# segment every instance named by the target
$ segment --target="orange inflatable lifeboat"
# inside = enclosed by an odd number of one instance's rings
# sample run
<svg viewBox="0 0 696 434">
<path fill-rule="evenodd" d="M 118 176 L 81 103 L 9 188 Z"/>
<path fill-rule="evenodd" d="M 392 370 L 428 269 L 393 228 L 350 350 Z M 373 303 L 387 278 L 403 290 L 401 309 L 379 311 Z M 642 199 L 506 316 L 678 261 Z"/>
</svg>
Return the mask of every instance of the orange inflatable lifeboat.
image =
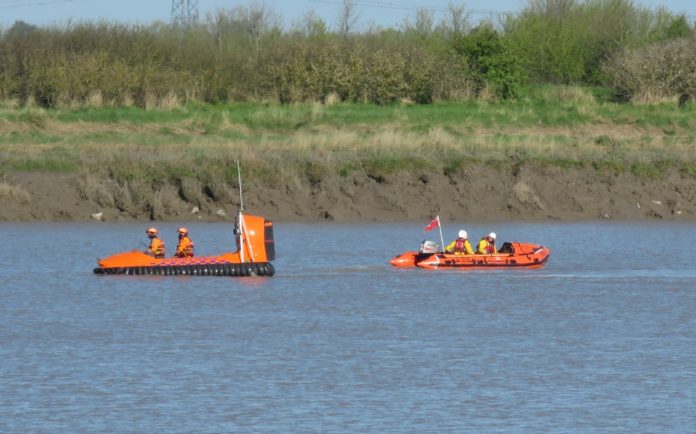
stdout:
<svg viewBox="0 0 696 434">
<path fill-rule="evenodd" d="M 485 254 L 459 255 L 432 251 L 434 243 L 424 242 L 419 251 L 409 251 L 395 257 L 390 262 L 393 266 L 402 268 L 417 267 L 429 269 L 502 268 L 542 268 L 549 259 L 550 252 L 548 248 L 535 244 L 515 242 L 504 242 L 498 254 Z"/>
<path fill-rule="evenodd" d="M 156 258 L 137 250 L 115 254 L 106 258 L 97 260 L 98 267 L 93 270 L 95 274 L 156 275 L 228 276 L 274 276 L 275 270 L 270 261 L 275 260 L 275 252 L 272 222 L 262 217 L 242 213 L 244 209 L 241 184 L 241 168 L 237 161 L 239 181 L 240 207 L 234 231 L 238 251 L 212 256 L 181 258 Z"/>
</svg>

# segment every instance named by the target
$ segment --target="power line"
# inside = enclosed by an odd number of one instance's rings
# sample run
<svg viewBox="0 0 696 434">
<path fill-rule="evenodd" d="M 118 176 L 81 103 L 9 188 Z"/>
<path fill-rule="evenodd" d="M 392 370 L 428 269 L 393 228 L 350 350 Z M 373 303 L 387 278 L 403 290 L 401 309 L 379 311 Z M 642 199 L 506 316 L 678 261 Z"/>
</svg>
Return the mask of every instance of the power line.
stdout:
<svg viewBox="0 0 696 434">
<path fill-rule="evenodd" d="M 443 11 L 444 8 L 435 7 L 431 6 L 422 6 L 399 4 L 392 3 L 379 1 L 370 1 L 364 0 L 362 1 L 356 1 L 352 3 L 355 5 L 360 6 L 380 8 L 386 9 L 403 10 L 420 10 L 439 11 Z M 336 4 L 338 5 L 342 4 L 340 1 L 332 0 L 309 0 L 313 2 L 332 4 Z"/>
<path fill-rule="evenodd" d="M 14 4 L 0 5 L 0 9 L 6 9 L 27 7 L 34 6 L 40 6 L 56 4 L 79 1 L 81 0 L 54 0 L 36 1 L 29 3 L 24 2 L 16 3 L 16 0 L 9 0 L 15 2 Z"/>
<path fill-rule="evenodd" d="M 444 7 L 439 7 L 420 5 L 414 5 L 400 4 L 382 1 L 361 0 L 353 2 L 353 4 L 359 6 L 379 8 L 395 10 L 407 10 L 412 11 L 425 10 L 433 12 L 446 12 L 448 9 Z M 512 13 L 508 11 L 480 10 L 469 10 L 470 14 L 483 15 L 505 15 Z M 336 0 L 310 0 L 311 2 L 331 4 L 339 5 L 343 3 Z"/>
<path fill-rule="evenodd" d="M 436 7 L 428 5 L 412 5 L 395 3 L 377 0 L 360 0 L 352 2 L 354 5 L 368 7 L 397 10 L 406 10 L 410 11 L 425 10 L 433 12 L 446 12 L 449 8 L 441 7 Z M 483 10 L 467 10 L 470 14 L 477 15 L 510 15 L 515 12 L 509 11 Z M 309 0 L 310 2 L 340 5 L 343 3 L 338 0 Z M 673 12 L 674 15 L 683 15 L 687 18 L 692 19 L 696 19 L 696 15 L 684 14 Z"/>
</svg>

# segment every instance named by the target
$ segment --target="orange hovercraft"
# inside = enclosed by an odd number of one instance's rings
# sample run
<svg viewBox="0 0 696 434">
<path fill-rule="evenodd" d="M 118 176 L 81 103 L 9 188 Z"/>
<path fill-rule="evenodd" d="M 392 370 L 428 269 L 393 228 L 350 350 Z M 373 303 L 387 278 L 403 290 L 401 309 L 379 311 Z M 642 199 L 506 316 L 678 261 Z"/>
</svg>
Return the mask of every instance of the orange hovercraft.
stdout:
<svg viewBox="0 0 696 434">
<path fill-rule="evenodd" d="M 242 213 L 243 203 L 241 193 L 241 176 L 240 178 L 240 207 L 234 231 L 237 245 L 237 251 L 232 253 L 225 253 L 215 256 L 209 256 L 182 258 L 156 258 L 138 250 L 120 253 L 101 259 L 96 260 L 99 266 L 93 270 L 95 274 L 152 275 L 219 276 L 274 276 L 275 270 L 270 261 L 275 260 L 275 253 L 272 222 L 262 217 Z"/>
<path fill-rule="evenodd" d="M 535 269 L 542 268 L 548 260 L 550 255 L 550 250 L 543 246 L 531 243 L 513 242 L 504 242 L 497 254 L 458 254 L 442 252 L 437 244 L 432 241 L 423 241 L 418 251 L 408 251 L 398 255 L 388 262 L 395 267 L 406 268 L 418 267 L 428 269 L 462 269 L 485 268 L 526 268 Z M 440 226 L 439 216 L 426 227 L 426 231 Z M 440 228 L 440 235 L 443 246 L 442 232 Z"/>
</svg>

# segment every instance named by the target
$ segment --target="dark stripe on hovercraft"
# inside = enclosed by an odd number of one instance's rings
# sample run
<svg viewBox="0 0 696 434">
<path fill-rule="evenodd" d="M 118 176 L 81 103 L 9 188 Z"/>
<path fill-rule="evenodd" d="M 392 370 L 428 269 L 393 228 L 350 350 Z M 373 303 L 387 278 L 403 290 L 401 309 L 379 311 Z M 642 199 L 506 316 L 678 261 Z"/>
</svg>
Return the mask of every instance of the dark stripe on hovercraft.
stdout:
<svg viewBox="0 0 696 434">
<path fill-rule="evenodd" d="M 124 267 L 104 268 L 98 267 L 93 270 L 95 274 L 122 275 L 140 275 L 207 276 L 231 276 L 235 277 L 244 276 L 272 276 L 276 273 L 273 265 L 269 262 L 263 262 L 261 263 L 246 263 L 236 264 L 232 263 L 212 264 L 175 265 L 161 266 L 139 267 Z"/>
</svg>

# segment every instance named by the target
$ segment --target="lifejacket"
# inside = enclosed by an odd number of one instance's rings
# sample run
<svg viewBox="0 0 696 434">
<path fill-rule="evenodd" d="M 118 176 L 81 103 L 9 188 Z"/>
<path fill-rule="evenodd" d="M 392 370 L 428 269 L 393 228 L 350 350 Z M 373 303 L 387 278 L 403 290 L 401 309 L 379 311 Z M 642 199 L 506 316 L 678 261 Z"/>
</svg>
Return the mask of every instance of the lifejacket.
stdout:
<svg viewBox="0 0 696 434">
<path fill-rule="evenodd" d="M 194 243 L 187 237 L 180 237 L 175 256 L 181 258 L 194 257 Z"/>
<path fill-rule="evenodd" d="M 457 254 L 467 254 L 468 252 L 466 246 L 467 243 L 467 239 L 463 238 L 458 238 L 455 240 L 454 253 Z"/>
<path fill-rule="evenodd" d="M 450 243 L 444 248 L 445 253 L 449 253 L 459 255 L 473 254 L 474 252 L 469 241 L 463 238 L 457 238 Z"/>
<path fill-rule="evenodd" d="M 485 238 L 481 239 L 477 247 L 477 251 L 478 253 L 487 254 L 495 254 L 496 252 L 494 242 L 490 242 L 487 237 L 483 237 Z"/>
<path fill-rule="evenodd" d="M 153 237 L 150 242 L 149 250 L 155 258 L 160 258 L 160 259 L 165 257 L 165 246 L 163 241 L 157 237 Z"/>
</svg>

